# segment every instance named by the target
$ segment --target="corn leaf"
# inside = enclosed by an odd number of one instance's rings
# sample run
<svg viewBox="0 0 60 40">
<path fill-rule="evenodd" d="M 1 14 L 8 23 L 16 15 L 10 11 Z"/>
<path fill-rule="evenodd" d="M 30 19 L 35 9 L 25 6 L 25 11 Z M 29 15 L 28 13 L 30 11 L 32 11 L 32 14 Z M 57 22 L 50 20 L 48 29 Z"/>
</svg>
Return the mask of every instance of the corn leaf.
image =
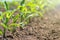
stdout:
<svg viewBox="0 0 60 40">
<path fill-rule="evenodd" d="M 2 26 L 6 29 L 7 29 L 7 25 L 6 25 L 3 23 L 1 23 Z"/>
<path fill-rule="evenodd" d="M 0 35 L 3 35 L 3 32 L 0 28 Z"/>
</svg>

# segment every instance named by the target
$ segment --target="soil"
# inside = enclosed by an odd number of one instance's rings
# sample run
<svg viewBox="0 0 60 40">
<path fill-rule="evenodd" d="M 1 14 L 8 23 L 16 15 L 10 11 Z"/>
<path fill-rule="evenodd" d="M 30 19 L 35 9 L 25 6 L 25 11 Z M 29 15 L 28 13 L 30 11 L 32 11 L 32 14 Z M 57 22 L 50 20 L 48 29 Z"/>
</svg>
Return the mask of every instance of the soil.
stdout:
<svg viewBox="0 0 60 40">
<path fill-rule="evenodd" d="M 55 9 L 49 11 L 45 13 L 43 18 L 37 17 L 36 17 L 30 20 L 32 21 L 26 26 L 25 26 L 23 30 L 22 30 L 18 28 L 17 28 L 15 33 L 13 34 L 7 31 L 6 34 L 6 38 L 9 40 L 60 40 L 60 9 L 59 8 L 55 8 Z M 3 40 L 2 36 L 1 38 L 0 36 L 0 40 Z"/>
</svg>

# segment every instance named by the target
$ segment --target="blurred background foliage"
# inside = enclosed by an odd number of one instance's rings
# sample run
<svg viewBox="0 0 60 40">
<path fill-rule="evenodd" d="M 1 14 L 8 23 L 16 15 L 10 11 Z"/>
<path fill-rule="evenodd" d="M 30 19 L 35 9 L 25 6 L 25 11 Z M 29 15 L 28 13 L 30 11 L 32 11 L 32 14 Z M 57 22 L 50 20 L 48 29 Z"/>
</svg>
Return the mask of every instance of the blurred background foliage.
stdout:
<svg viewBox="0 0 60 40">
<path fill-rule="evenodd" d="M 60 4 L 60 0 L 34 0 L 35 1 L 39 3 L 41 3 L 43 1 L 43 2 L 49 4 L 47 5 L 51 6 L 55 5 Z M 9 4 L 15 5 L 19 5 L 19 3 L 23 0 L 0 0 L 0 5 L 2 5 L 2 2 L 6 1 L 10 3 Z M 32 0 L 26 0 L 26 4 L 28 1 L 34 1 Z"/>
</svg>

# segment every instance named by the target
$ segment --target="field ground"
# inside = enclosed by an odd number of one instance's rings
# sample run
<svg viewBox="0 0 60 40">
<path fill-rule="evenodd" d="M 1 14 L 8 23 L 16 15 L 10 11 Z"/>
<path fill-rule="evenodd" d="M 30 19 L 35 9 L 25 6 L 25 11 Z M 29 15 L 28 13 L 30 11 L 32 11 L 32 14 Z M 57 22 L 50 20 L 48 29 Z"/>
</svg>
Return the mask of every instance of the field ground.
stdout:
<svg viewBox="0 0 60 40">
<path fill-rule="evenodd" d="M 13 34 L 15 35 L 9 34 L 11 33 L 7 31 L 6 34 L 8 40 L 60 40 L 60 9 L 58 8 L 55 9 L 47 12 L 46 13 L 45 15 L 44 13 L 44 18 L 34 17 L 36 18 L 31 19 L 31 22 L 25 27 L 24 28 L 23 30 L 22 30 L 18 28 L 17 29 L 15 33 Z M 4 39 L 0 37 L 0 40 Z"/>
</svg>

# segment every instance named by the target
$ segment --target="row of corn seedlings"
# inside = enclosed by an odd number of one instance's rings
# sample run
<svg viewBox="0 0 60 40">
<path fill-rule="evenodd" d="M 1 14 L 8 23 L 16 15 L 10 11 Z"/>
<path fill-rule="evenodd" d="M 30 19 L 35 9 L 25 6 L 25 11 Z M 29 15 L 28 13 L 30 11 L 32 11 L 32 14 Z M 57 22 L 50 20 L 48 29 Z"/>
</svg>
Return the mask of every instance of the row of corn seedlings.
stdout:
<svg viewBox="0 0 60 40">
<path fill-rule="evenodd" d="M 20 27 L 21 29 L 25 28 L 23 27 L 28 24 L 30 19 L 31 18 L 37 16 L 43 17 L 43 15 L 45 11 L 44 8 L 45 10 L 45 6 L 47 6 L 47 3 L 45 2 L 46 0 L 45 1 L 41 0 L 35 0 L 37 1 L 33 0 L 30 1 L 26 0 L 22 0 L 19 4 L 18 2 L 19 5 L 16 9 L 12 10 L 10 10 L 8 2 L 4 1 L 3 4 L 4 2 L 4 7 L 6 11 L 2 12 L 0 12 L 0 22 L 1 20 L 0 27 L 1 25 L 4 29 L 4 30 L 3 32 L 0 28 L 0 34 L 3 35 L 4 38 L 6 38 L 6 34 L 5 36 L 6 30 L 12 31 L 10 32 L 14 32 L 16 29 L 16 27 Z M 8 24 L 10 19 L 12 19 L 12 23 Z M 15 15 L 14 15 L 16 11 L 20 11 Z M 17 24 L 17 20 L 19 20 L 18 22 Z"/>
</svg>

